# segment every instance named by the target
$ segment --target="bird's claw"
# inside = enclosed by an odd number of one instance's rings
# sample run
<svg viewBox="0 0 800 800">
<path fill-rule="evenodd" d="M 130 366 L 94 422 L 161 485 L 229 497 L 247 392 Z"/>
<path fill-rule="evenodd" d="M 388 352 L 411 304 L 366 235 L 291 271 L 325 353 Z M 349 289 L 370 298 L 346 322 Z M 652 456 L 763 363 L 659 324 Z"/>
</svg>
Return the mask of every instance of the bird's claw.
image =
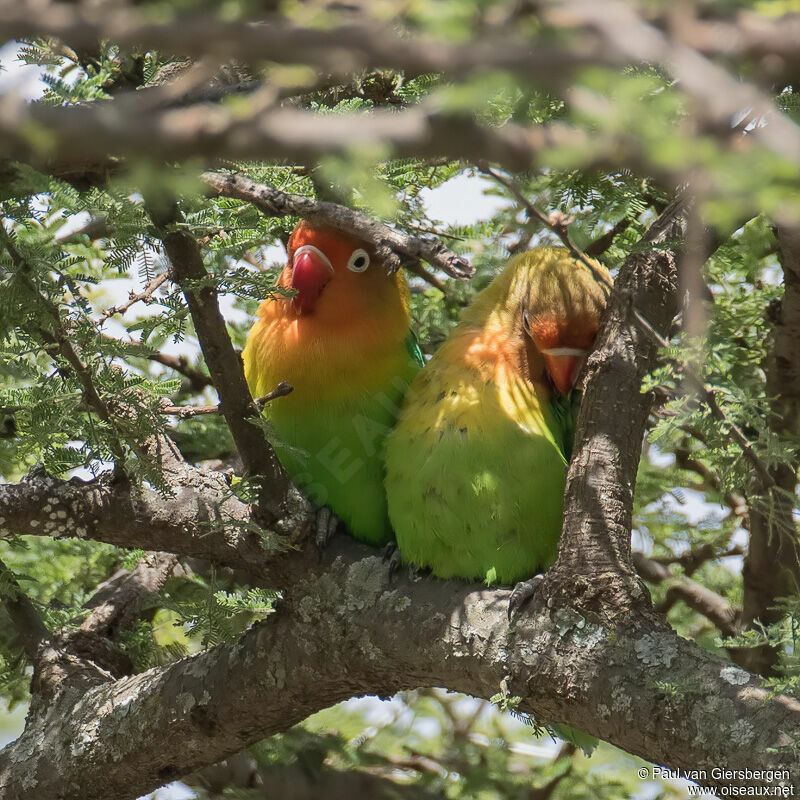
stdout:
<svg viewBox="0 0 800 800">
<path fill-rule="evenodd" d="M 324 549 L 336 531 L 339 523 L 338 519 L 327 506 L 323 506 L 317 511 L 316 522 L 315 543 L 318 549 Z"/>
<path fill-rule="evenodd" d="M 386 544 L 382 549 L 382 559 L 387 562 L 390 577 L 398 571 L 402 565 L 402 557 L 396 542 L 393 541 Z"/>
<path fill-rule="evenodd" d="M 514 615 L 520 611 L 537 593 L 544 579 L 543 575 L 539 574 L 528 580 L 517 583 L 514 588 L 509 599 L 507 613 L 509 622 L 513 620 Z"/>
</svg>

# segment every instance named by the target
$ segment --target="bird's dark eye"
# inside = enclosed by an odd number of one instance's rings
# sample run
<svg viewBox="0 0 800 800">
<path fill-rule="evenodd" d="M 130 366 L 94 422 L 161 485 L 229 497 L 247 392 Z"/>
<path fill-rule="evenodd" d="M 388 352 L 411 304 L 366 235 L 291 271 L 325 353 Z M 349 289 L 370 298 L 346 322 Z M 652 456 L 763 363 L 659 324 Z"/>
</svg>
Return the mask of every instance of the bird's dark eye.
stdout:
<svg viewBox="0 0 800 800">
<path fill-rule="evenodd" d="M 359 248 L 352 252 L 346 267 L 353 272 L 363 272 L 368 268 L 370 261 L 368 253 L 363 249 Z"/>
</svg>

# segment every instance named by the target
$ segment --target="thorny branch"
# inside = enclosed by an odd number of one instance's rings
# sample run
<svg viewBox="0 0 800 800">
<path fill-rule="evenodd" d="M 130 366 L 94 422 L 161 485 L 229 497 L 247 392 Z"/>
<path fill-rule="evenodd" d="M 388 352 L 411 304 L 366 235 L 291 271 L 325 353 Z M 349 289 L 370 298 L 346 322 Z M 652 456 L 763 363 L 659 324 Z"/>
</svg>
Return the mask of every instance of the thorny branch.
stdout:
<svg viewBox="0 0 800 800">
<path fill-rule="evenodd" d="M 141 292 L 131 292 L 128 300 L 124 303 L 111 306 L 103 311 L 95 323 L 98 328 L 102 326 L 107 320 L 116 315 L 120 315 L 124 314 L 134 305 L 139 302 L 149 302 L 156 290 L 168 280 L 170 276 L 165 272 L 153 278 Z"/>
</svg>

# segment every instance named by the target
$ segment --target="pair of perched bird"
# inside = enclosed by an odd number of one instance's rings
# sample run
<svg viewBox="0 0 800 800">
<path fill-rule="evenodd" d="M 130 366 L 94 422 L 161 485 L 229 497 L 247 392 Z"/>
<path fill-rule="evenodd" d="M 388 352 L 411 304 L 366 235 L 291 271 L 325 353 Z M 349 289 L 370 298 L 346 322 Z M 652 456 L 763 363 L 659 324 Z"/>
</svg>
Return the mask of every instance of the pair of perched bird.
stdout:
<svg viewBox="0 0 800 800">
<path fill-rule="evenodd" d="M 380 546 L 395 538 L 404 562 L 430 569 L 434 575 L 508 583 L 531 577 L 555 560 L 562 519 L 562 498 L 579 399 L 573 387 L 584 358 L 597 332 L 606 294 L 589 269 L 558 247 L 537 248 L 514 258 L 475 299 L 456 328 L 426 365 L 411 329 L 408 288 L 400 273 L 388 274 L 369 245 L 335 229 L 300 222 L 292 234 L 279 286 L 296 290 L 292 297 L 265 300 L 243 353 L 247 381 L 254 397 L 263 396 L 283 379 L 295 389 L 269 409 L 277 454 L 292 479 L 316 503 L 329 507 L 357 539 Z"/>
</svg>

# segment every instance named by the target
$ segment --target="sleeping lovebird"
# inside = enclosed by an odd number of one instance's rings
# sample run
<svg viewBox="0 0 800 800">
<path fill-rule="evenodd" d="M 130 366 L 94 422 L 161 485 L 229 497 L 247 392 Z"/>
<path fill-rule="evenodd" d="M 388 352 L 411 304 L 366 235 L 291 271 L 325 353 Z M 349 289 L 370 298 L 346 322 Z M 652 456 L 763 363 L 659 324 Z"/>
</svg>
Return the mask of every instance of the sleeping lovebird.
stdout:
<svg viewBox="0 0 800 800">
<path fill-rule="evenodd" d="M 272 404 L 266 413 L 272 426 L 277 455 L 293 482 L 317 504 L 329 507 L 357 539 L 378 546 L 391 540 L 384 486 L 383 448 L 385 436 L 393 426 L 404 394 L 424 360 L 410 327 L 409 294 L 405 278 L 398 273 L 388 274 L 370 245 L 336 229 L 300 221 L 288 242 L 288 261 L 278 281 L 279 287 L 296 290 L 292 297 L 266 299 L 259 308 L 258 319 L 249 334 L 243 357 L 250 394 L 259 399 L 284 380 L 293 385 L 293 393 Z"/>
<path fill-rule="evenodd" d="M 403 562 L 430 569 L 436 577 L 474 579 L 507 584 L 529 578 L 555 561 L 562 522 L 562 502 L 580 395 L 573 387 L 584 359 L 595 338 L 605 303 L 605 292 L 588 267 L 572 258 L 564 247 L 540 247 L 515 257 L 474 300 L 462 320 L 410 386 L 395 428 L 386 441 L 386 484 L 389 514 Z M 596 270 L 609 276 L 599 264 Z"/>
</svg>

